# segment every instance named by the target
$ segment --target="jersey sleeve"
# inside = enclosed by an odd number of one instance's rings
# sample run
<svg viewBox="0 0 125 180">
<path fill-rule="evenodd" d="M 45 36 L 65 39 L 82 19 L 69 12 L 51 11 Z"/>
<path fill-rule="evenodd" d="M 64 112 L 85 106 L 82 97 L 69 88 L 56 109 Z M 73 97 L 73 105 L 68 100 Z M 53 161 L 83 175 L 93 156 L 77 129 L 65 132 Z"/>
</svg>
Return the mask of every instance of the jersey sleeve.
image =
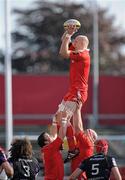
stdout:
<svg viewBox="0 0 125 180">
<path fill-rule="evenodd" d="M 90 58 L 89 51 L 87 50 L 82 51 L 84 52 L 78 52 L 78 53 L 71 51 L 70 54 L 70 59 L 76 61 L 86 60 L 90 60 Z"/>
<path fill-rule="evenodd" d="M 86 169 L 86 161 L 88 160 L 86 160 L 82 161 L 83 162 L 79 165 L 79 169 L 80 169 L 84 172 Z"/>
<path fill-rule="evenodd" d="M 113 167 L 117 167 L 117 164 L 115 158 L 113 157 L 108 156 L 107 159 L 108 157 L 108 161 L 111 168 Z"/>
</svg>

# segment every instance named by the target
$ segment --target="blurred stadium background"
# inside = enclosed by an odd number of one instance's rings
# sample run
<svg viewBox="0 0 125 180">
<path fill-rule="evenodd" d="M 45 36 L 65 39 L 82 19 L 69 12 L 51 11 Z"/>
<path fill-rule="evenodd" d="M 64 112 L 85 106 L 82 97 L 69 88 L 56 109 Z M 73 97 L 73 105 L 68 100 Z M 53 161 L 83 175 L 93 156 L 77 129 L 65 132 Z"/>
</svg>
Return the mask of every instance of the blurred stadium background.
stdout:
<svg viewBox="0 0 125 180">
<path fill-rule="evenodd" d="M 124 180 L 125 178 L 125 97 L 125 39 L 124 26 L 121 26 L 115 16 L 115 12 L 111 14 L 110 11 L 110 7 L 102 7 L 99 1 L 67 1 L 63 0 L 59 2 L 53 0 L 53 1 L 30 0 L 25 4 L 25 0 L 11 0 L 1 0 L 1 7 L 3 7 L 5 13 L 3 17 L 3 33 L 1 36 L 3 40 L 0 49 L 0 144 L 8 150 L 11 141 L 13 137 L 18 136 L 20 137 L 27 136 L 31 139 L 33 145 L 35 156 L 40 160 L 39 148 L 36 143 L 36 139 L 42 130 L 49 130 L 50 123 L 59 103 L 66 92 L 68 87 L 68 76 L 69 62 L 61 59 L 58 55 L 58 52 L 60 44 L 60 38 L 63 32 L 63 22 L 68 19 L 73 18 L 78 19 L 82 25 L 78 33 L 83 33 L 88 36 L 90 41 L 91 63 L 91 71 L 89 81 L 89 95 L 86 103 L 82 110 L 83 121 L 85 129 L 88 127 L 96 129 L 100 138 L 103 137 L 107 138 L 110 142 L 110 149 L 109 154 L 115 156 Z M 66 175 L 70 174 L 69 165 L 68 163 L 65 167 Z M 117 0 L 112 2 L 116 4 L 117 7 L 122 1 L 124 7 L 124 1 Z M 65 143 L 64 157 L 67 147 L 66 141 Z M 17 6 L 18 2 L 21 6 Z"/>
</svg>

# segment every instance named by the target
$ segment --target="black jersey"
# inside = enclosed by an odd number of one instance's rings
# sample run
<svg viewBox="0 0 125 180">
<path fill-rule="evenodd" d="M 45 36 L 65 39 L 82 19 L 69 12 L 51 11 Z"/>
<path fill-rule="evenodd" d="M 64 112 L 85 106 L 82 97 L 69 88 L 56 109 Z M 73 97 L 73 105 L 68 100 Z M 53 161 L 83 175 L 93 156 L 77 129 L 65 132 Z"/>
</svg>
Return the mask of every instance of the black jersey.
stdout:
<svg viewBox="0 0 125 180">
<path fill-rule="evenodd" d="M 35 158 L 21 157 L 23 158 L 20 158 L 16 160 L 14 160 L 10 159 L 10 161 L 12 164 L 14 171 L 14 175 L 12 179 L 10 180 L 35 180 L 35 178 L 38 173 L 40 169 L 38 162 Z"/>
<path fill-rule="evenodd" d="M 99 153 L 101 154 L 98 154 L 94 155 L 89 158 L 84 160 L 79 167 L 81 170 L 86 172 L 87 179 L 90 180 L 109 180 L 110 175 L 112 167 L 118 166 L 117 165 L 115 159 L 113 157 L 106 155 Z"/>
</svg>

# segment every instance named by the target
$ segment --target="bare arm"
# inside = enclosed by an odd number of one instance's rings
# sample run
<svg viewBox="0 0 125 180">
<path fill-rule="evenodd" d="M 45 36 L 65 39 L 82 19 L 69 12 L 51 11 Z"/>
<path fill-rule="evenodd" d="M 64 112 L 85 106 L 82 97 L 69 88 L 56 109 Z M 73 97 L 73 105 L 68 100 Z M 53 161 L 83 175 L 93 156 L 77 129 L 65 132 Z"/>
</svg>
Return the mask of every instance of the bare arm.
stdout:
<svg viewBox="0 0 125 180">
<path fill-rule="evenodd" d="M 56 114 L 53 118 L 51 127 L 50 128 L 50 135 L 54 138 L 52 139 L 56 139 L 58 131 L 57 133 L 58 130 L 57 127 L 58 122 L 57 121 L 56 115 L 57 116 Z"/>
<path fill-rule="evenodd" d="M 75 130 L 76 134 L 77 134 L 82 131 L 83 131 L 83 126 L 81 114 L 82 103 L 80 102 L 78 107 L 73 116 L 73 123 Z"/>
<path fill-rule="evenodd" d="M 61 39 L 61 41 L 63 41 L 65 37 L 68 33 L 69 32 L 65 31 L 62 36 Z"/>
<path fill-rule="evenodd" d="M 77 30 L 76 27 L 75 27 L 71 25 L 69 25 L 66 30 L 63 34 L 61 38 L 62 42 L 63 40 L 67 34 L 71 35 L 72 37 L 74 33 L 78 31 Z"/>
<path fill-rule="evenodd" d="M 57 135 L 57 123 L 53 122 L 50 128 L 50 135 L 54 138 L 52 139 L 56 139 Z"/>
<path fill-rule="evenodd" d="M 113 167 L 111 171 L 115 178 L 115 180 L 122 180 L 122 178 L 119 171 L 118 167 Z"/>
<path fill-rule="evenodd" d="M 78 168 L 69 176 L 69 180 L 76 180 L 77 176 L 78 178 L 79 176 L 82 172 L 82 170 Z"/>
<path fill-rule="evenodd" d="M 69 44 L 71 41 L 71 37 L 75 34 L 73 33 L 77 32 L 76 26 L 75 28 L 73 25 L 69 25 L 67 28 L 67 29 L 64 33 L 61 38 L 62 43 L 60 49 L 59 53 L 62 57 L 67 58 L 69 58 L 70 51 L 69 48 Z"/>
<path fill-rule="evenodd" d="M 2 169 L 4 169 L 6 174 L 7 174 L 8 177 L 12 177 L 14 172 L 13 173 L 13 168 L 11 166 L 8 161 L 4 161 L 6 162 L 2 163 L 1 167 L 2 165 Z"/>
<path fill-rule="evenodd" d="M 69 58 L 70 52 L 69 48 L 69 44 L 71 40 L 71 35 L 67 34 L 63 37 L 62 42 L 59 53 L 62 57 L 67 58 Z"/>
<path fill-rule="evenodd" d="M 62 119 L 61 124 L 61 126 L 59 130 L 59 135 L 58 136 L 63 140 L 66 135 L 67 127 L 68 127 L 68 123 L 66 119 Z"/>
</svg>

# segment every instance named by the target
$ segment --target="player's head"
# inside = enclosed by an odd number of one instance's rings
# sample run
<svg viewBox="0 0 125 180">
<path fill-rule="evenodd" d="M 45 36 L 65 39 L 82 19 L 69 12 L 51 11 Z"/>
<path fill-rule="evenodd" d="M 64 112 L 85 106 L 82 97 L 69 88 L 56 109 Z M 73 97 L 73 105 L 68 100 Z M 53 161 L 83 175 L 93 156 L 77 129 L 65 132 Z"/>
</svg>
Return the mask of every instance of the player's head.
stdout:
<svg viewBox="0 0 125 180">
<path fill-rule="evenodd" d="M 31 157 L 32 155 L 32 146 L 30 141 L 28 138 L 24 138 L 22 140 L 22 138 L 20 139 L 16 138 L 16 140 L 15 138 L 11 144 L 11 148 L 9 150 L 11 158 L 16 159 L 20 158 L 24 156 Z"/>
<path fill-rule="evenodd" d="M 95 148 L 97 153 L 102 153 L 107 154 L 108 150 L 108 141 L 105 139 L 99 139 L 101 140 L 97 140 L 95 143 Z"/>
<path fill-rule="evenodd" d="M 73 42 L 73 46 L 74 46 L 76 50 L 80 50 L 87 49 L 89 42 L 89 41 L 87 37 L 82 35 L 78 35 L 74 40 Z"/>
<path fill-rule="evenodd" d="M 89 138 L 93 143 L 97 140 L 98 136 L 96 132 L 92 129 L 86 129 L 86 132 Z"/>
<path fill-rule="evenodd" d="M 42 132 L 38 138 L 37 141 L 38 144 L 41 148 L 46 145 L 52 142 L 52 139 L 50 135 L 46 132 Z"/>
</svg>

